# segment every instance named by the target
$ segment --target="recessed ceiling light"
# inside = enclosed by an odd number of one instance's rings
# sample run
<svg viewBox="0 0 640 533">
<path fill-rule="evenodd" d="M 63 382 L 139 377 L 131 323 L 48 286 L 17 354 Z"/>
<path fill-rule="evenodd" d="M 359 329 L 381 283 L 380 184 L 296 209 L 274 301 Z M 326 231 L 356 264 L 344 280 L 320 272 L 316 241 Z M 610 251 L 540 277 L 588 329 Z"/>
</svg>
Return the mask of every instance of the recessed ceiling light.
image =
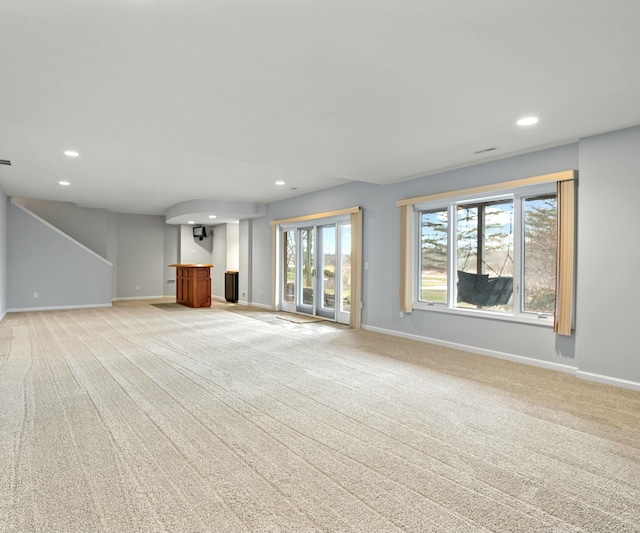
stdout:
<svg viewBox="0 0 640 533">
<path fill-rule="evenodd" d="M 188 224 L 195 224 L 195 221 L 188 221 Z"/>
<path fill-rule="evenodd" d="M 210 215 L 209 217 L 210 219 L 214 219 L 217 218 L 216 215 Z"/>
<path fill-rule="evenodd" d="M 69 186 L 70 184 L 70 182 L 66 181 L 58 181 L 59 185 L 64 186 Z"/>
<path fill-rule="evenodd" d="M 281 186 L 285 184 L 285 182 L 281 180 L 277 181 L 276 180 L 275 184 Z"/>
<path fill-rule="evenodd" d="M 522 126 L 526 126 L 535 124 L 540 120 L 536 117 L 526 117 L 517 121 L 517 125 Z"/>
<path fill-rule="evenodd" d="M 64 154 L 70 157 L 78 157 L 79 155 L 79 153 L 75 151 L 69 150 L 67 151 L 65 151 Z"/>
</svg>

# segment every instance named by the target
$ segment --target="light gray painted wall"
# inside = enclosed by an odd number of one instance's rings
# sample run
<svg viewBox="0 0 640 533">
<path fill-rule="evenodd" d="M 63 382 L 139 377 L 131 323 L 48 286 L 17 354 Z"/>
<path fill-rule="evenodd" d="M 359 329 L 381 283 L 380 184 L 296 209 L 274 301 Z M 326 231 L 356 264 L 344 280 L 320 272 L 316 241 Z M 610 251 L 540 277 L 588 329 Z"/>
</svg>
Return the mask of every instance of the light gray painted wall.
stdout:
<svg viewBox="0 0 640 533">
<path fill-rule="evenodd" d="M 214 226 L 212 261 L 213 266 L 211 274 L 212 292 L 212 296 L 219 298 L 224 298 L 225 292 L 225 277 L 227 258 L 227 224 Z"/>
<path fill-rule="evenodd" d="M 271 305 L 271 220 L 361 205 L 364 209 L 363 261 L 370 267 L 363 272 L 363 325 L 385 330 L 471 346 L 478 349 L 528 357 L 538 360 L 578 366 L 581 371 L 640 383 L 640 359 L 636 356 L 634 328 L 640 321 L 635 266 L 639 262 L 635 200 L 640 187 L 640 157 L 637 153 L 640 145 L 640 127 L 584 139 L 580 143 L 442 173 L 388 186 L 352 183 L 269 205 L 267 217 L 243 221 L 239 224 L 239 253 L 240 291 L 247 290 L 247 301 L 266 306 Z M 399 199 L 563 170 L 579 167 L 580 175 L 578 215 L 577 333 L 570 337 L 555 336 L 548 328 L 417 311 L 401 319 L 399 312 L 398 286 L 399 214 L 394 202 Z M 176 237 L 168 234 L 163 218 L 109 213 L 107 219 L 107 258 L 114 262 L 114 296 L 162 295 L 171 254 L 166 248 L 177 250 Z M 11 230 L 11 211 L 19 209 L 8 203 L 0 190 L 0 290 L 3 282 L 2 261 L 7 264 L 5 278 L 7 294 L 4 308 L 11 308 L 8 291 L 39 280 L 46 291 L 57 291 L 60 284 L 59 275 L 37 272 L 23 279 L 22 263 L 11 259 L 15 252 L 8 246 L 13 237 L 25 250 L 27 264 L 47 251 L 55 258 L 53 271 L 58 270 L 57 261 L 67 257 L 63 247 L 49 249 L 50 244 L 37 228 L 34 239 L 17 238 Z M 214 229 L 212 283 L 214 296 L 224 297 L 224 272 L 227 267 L 227 227 L 221 224 Z M 64 305 L 65 290 L 61 290 L 53 305 Z M 8 249 L 3 258 L 2 243 L 4 233 Z M 3 204 L 8 219 L 3 231 Z M 132 290 L 137 280 L 141 281 L 141 291 Z M 29 299 L 33 290 L 21 288 Z M 0 291 L 0 313 L 4 307 Z M 603 254 L 602 243 L 607 244 Z"/>
<path fill-rule="evenodd" d="M 193 238 L 193 226 L 189 225 L 182 225 L 180 231 L 180 263 L 195 263 L 193 264 L 212 263 L 213 238 L 211 237 L 213 227 L 206 227 L 207 237 L 201 241 L 197 238 Z"/>
<path fill-rule="evenodd" d="M 638 202 L 640 195 L 640 126 L 581 140 L 580 145 L 580 162 L 578 228 L 578 272 L 576 346 L 580 371 L 640 382 L 640 352 L 638 348 L 637 329 L 640 322 L 640 286 L 638 272 L 640 261 Z"/>
<path fill-rule="evenodd" d="M 175 225 L 165 224 L 164 229 L 164 257 L 163 262 L 164 276 L 163 280 L 164 286 L 164 296 L 176 296 L 176 286 L 175 282 L 176 276 L 176 271 L 175 267 L 170 267 L 169 264 L 175 264 L 180 262 L 180 238 L 181 226 Z"/>
<path fill-rule="evenodd" d="M 270 265 L 271 249 L 269 224 L 272 220 L 346 208 L 359 205 L 363 208 L 363 261 L 369 267 L 363 271 L 363 325 L 390 331 L 470 346 L 484 350 L 531 358 L 547 362 L 575 365 L 575 338 L 558 338 L 549 328 L 418 310 L 401 318 L 399 310 L 399 209 L 394 204 L 399 199 L 509 180 L 570 169 L 578 169 L 578 146 L 574 144 L 442 173 L 387 186 L 380 186 L 363 183 L 351 183 L 268 205 L 267 217 L 254 220 L 253 259 L 253 278 L 254 301 L 268 305 L 271 301 L 271 278 Z"/>
<path fill-rule="evenodd" d="M 108 258 L 108 214 L 107 210 L 82 208 L 68 202 L 60 202 L 21 198 L 13 198 L 14 203 L 21 205 L 48 222 L 82 244 L 103 257 Z"/>
<path fill-rule="evenodd" d="M 118 214 L 116 213 L 109 212 L 107 216 L 107 259 L 113 264 L 112 273 L 112 288 L 111 293 L 112 299 L 117 298 L 118 294 L 117 278 L 118 272 Z"/>
<path fill-rule="evenodd" d="M 8 286 L 7 275 L 7 269 L 8 255 L 7 250 L 8 218 L 8 199 L 1 187 L 0 190 L 0 321 L 7 311 L 7 290 Z"/>
<path fill-rule="evenodd" d="M 164 292 L 164 237 L 165 221 L 163 216 L 123 214 L 117 214 L 117 257 L 118 261 L 117 284 L 117 298 L 138 298 L 162 296 Z"/>
<path fill-rule="evenodd" d="M 273 204 L 267 206 L 267 216 L 253 219 L 251 248 L 252 252 L 251 269 L 251 291 L 252 297 L 251 302 L 260 306 L 268 306 L 272 306 L 271 291 L 272 277 L 271 268 L 271 230 L 270 221 L 284 217 L 274 215 L 282 210 L 288 211 L 295 208 L 297 203 L 293 202 L 288 205 Z M 297 213 L 290 216 L 297 216 Z"/>
<path fill-rule="evenodd" d="M 239 271 L 239 224 L 228 223 L 227 226 L 227 261 L 226 266 L 227 270 Z"/>
<path fill-rule="evenodd" d="M 251 276 L 252 268 L 252 258 L 251 254 L 252 244 L 252 227 L 253 223 L 252 219 L 240 220 L 239 227 L 239 269 L 238 280 L 239 300 L 244 303 L 248 303 L 252 302 L 252 293 L 251 288 L 252 280 Z"/>
<path fill-rule="evenodd" d="M 7 310 L 39 308 L 106 305 L 111 303 L 111 265 L 105 260 L 83 247 L 42 220 L 11 203 L 7 204 L 7 278 L 11 281 L 7 285 Z M 32 295 L 37 292 L 38 298 Z"/>
</svg>

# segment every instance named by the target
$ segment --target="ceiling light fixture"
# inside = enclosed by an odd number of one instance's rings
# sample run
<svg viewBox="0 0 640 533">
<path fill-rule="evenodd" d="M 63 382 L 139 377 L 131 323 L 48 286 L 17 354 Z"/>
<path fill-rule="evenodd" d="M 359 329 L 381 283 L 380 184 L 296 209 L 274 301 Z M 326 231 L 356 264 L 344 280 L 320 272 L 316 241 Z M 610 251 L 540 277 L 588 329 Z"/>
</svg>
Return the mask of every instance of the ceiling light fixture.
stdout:
<svg viewBox="0 0 640 533">
<path fill-rule="evenodd" d="M 66 181 L 58 181 L 59 185 L 64 186 L 69 186 L 70 184 L 70 182 Z"/>
<path fill-rule="evenodd" d="M 75 151 L 69 150 L 68 150 L 64 152 L 65 155 L 71 157 L 78 157 L 79 155 L 79 153 Z"/>
<path fill-rule="evenodd" d="M 210 215 L 209 217 L 210 219 L 214 219 L 218 217 L 215 215 Z"/>
<path fill-rule="evenodd" d="M 275 182 L 276 185 L 281 186 L 285 184 L 285 182 L 281 180 Z"/>
<path fill-rule="evenodd" d="M 188 221 L 188 224 L 195 224 L 195 221 Z"/>
<path fill-rule="evenodd" d="M 540 120 L 536 117 L 526 117 L 517 121 L 517 125 L 522 126 L 527 126 L 535 124 Z"/>
</svg>

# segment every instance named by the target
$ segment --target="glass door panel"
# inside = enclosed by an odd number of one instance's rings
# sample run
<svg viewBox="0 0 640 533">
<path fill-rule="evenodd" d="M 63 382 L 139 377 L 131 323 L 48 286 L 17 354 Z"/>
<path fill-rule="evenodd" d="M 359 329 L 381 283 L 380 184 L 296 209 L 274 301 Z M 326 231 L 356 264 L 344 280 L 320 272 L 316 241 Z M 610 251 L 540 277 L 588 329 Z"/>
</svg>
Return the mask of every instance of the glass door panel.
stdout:
<svg viewBox="0 0 640 533">
<path fill-rule="evenodd" d="M 299 264 L 301 268 L 298 269 L 300 276 L 298 285 L 299 289 L 297 301 L 297 310 L 306 313 L 314 314 L 314 285 L 315 271 L 314 242 L 315 232 L 313 227 L 309 228 L 302 228 L 298 230 L 299 248 Z"/>
<path fill-rule="evenodd" d="M 343 220 L 319 226 L 285 228 L 282 232 L 282 250 L 279 254 L 281 263 L 279 267 L 281 273 L 281 309 L 285 311 L 296 312 L 320 316 L 346 324 L 350 322 L 351 294 L 351 225 Z"/>
<path fill-rule="evenodd" d="M 341 234 L 341 241 L 340 245 L 341 251 L 341 267 L 340 290 L 341 295 L 340 304 L 341 304 L 340 311 L 350 313 L 351 301 L 351 224 L 344 224 L 340 226 Z"/>
<path fill-rule="evenodd" d="M 295 230 L 287 230 L 283 232 L 283 258 L 283 270 L 283 293 L 282 298 L 283 306 L 283 310 L 291 311 L 295 311 L 296 264 L 296 234 Z"/>
<path fill-rule="evenodd" d="M 351 225 L 348 223 L 338 223 L 338 266 L 337 271 L 338 275 L 336 281 L 337 292 L 336 296 L 339 303 L 336 315 L 336 320 L 341 323 L 349 324 L 350 320 L 351 298 Z"/>
<path fill-rule="evenodd" d="M 317 314 L 324 317 L 333 319 L 335 318 L 336 280 L 336 224 L 323 226 L 318 228 L 319 244 L 318 249 L 319 253 L 318 262 L 318 293 L 321 297 L 318 303 Z"/>
</svg>

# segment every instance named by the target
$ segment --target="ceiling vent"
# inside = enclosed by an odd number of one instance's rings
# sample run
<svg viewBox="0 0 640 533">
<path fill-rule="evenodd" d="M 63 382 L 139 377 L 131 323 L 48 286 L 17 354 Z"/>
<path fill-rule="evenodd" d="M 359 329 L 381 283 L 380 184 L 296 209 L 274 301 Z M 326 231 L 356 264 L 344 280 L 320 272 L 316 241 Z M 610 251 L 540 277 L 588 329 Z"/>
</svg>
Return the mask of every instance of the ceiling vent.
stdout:
<svg viewBox="0 0 640 533">
<path fill-rule="evenodd" d="M 491 148 L 487 148 L 479 150 L 474 152 L 476 154 L 480 154 L 492 151 L 497 150 L 497 147 L 489 147 Z"/>
<path fill-rule="evenodd" d="M 0 159 L 0 165 L 2 165 L 11 166 L 11 162 L 10 160 L 6 160 Z"/>
</svg>

